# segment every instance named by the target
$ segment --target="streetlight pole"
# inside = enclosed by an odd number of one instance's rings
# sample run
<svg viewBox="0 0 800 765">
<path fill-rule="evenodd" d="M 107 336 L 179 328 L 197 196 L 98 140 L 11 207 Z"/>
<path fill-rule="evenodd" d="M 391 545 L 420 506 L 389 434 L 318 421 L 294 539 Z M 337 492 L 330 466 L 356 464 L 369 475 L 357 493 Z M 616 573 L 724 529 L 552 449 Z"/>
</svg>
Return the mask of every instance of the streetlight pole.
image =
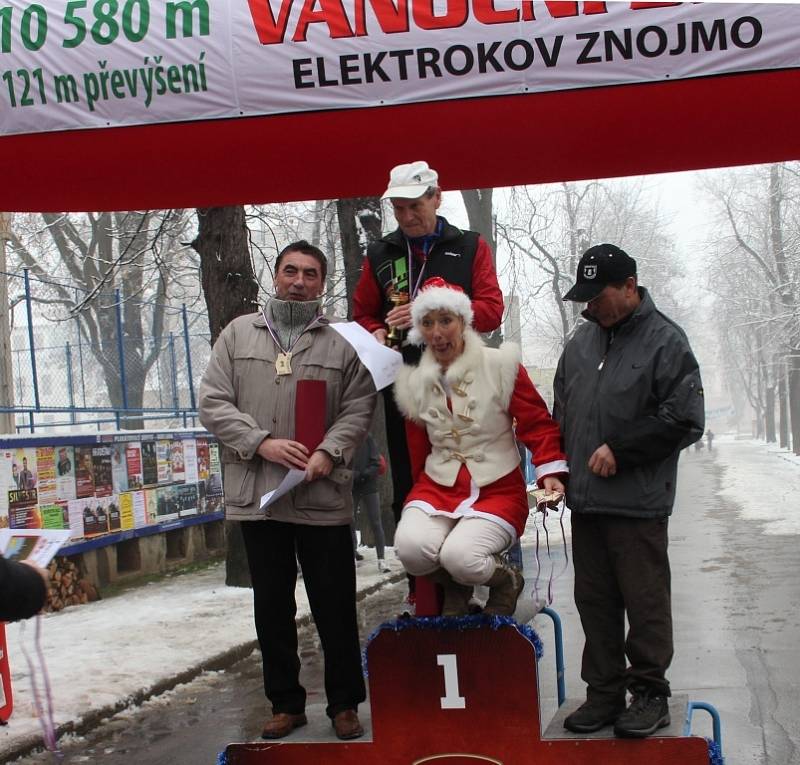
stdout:
<svg viewBox="0 0 800 765">
<path fill-rule="evenodd" d="M 11 407 L 14 403 L 11 345 L 9 314 L 8 285 L 6 261 L 6 243 L 11 239 L 11 215 L 0 211 L 0 406 Z M 15 420 L 13 412 L 0 412 L 0 432 L 11 434 L 15 433 Z"/>
</svg>

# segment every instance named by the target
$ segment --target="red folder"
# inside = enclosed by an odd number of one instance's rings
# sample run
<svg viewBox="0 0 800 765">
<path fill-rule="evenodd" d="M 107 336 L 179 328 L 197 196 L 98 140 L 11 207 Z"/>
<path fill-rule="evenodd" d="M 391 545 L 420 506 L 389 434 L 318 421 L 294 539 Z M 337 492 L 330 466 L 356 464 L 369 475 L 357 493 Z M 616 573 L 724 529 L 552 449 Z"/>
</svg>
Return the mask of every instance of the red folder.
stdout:
<svg viewBox="0 0 800 765">
<path fill-rule="evenodd" d="M 323 440 L 326 430 L 326 380 L 297 380 L 296 389 L 295 414 L 295 440 L 305 445 L 311 454 Z"/>
</svg>

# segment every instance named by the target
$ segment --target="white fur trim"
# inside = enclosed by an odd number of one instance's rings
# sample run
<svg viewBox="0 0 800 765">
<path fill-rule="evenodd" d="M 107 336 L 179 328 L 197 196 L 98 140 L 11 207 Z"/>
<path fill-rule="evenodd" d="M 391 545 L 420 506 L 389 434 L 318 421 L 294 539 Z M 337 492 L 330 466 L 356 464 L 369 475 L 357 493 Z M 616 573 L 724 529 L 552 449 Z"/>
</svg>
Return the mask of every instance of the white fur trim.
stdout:
<svg viewBox="0 0 800 765">
<path fill-rule="evenodd" d="M 399 410 L 402 415 L 420 424 L 423 424 L 419 417 L 420 408 L 419 393 L 420 388 L 415 379 L 416 375 L 417 367 L 404 364 L 399 371 L 394 383 L 393 390 L 395 400 Z"/>
<path fill-rule="evenodd" d="M 413 326 L 408 335 L 408 342 L 417 345 L 422 345 L 422 337 L 418 327 L 425 315 L 433 310 L 447 310 L 463 318 L 467 327 L 471 326 L 474 316 L 470 299 L 464 292 L 446 287 L 430 287 L 421 290 L 411 304 L 411 314 Z"/>
<path fill-rule="evenodd" d="M 535 475 L 537 482 L 548 476 L 554 475 L 567 474 L 570 472 L 567 462 L 563 460 L 557 460 L 535 467 Z"/>
<path fill-rule="evenodd" d="M 514 343 L 508 342 L 502 344 L 495 352 L 499 357 L 499 365 L 500 375 L 499 380 L 502 405 L 507 408 L 511 400 L 519 371 L 519 365 L 521 362 L 521 351 L 519 346 Z"/>
</svg>

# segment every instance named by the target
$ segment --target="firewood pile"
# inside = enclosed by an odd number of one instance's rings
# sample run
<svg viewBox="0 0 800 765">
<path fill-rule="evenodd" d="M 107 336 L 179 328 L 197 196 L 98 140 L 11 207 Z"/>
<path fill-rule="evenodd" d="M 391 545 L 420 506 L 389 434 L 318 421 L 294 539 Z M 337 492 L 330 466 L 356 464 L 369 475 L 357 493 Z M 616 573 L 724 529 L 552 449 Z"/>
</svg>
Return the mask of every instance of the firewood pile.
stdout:
<svg viewBox="0 0 800 765">
<path fill-rule="evenodd" d="M 79 565 L 68 558 L 56 556 L 51 562 L 48 567 L 51 585 L 48 601 L 45 607 L 44 611 L 59 611 L 68 606 L 86 603 L 100 599 L 97 589 L 81 571 Z"/>
</svg>

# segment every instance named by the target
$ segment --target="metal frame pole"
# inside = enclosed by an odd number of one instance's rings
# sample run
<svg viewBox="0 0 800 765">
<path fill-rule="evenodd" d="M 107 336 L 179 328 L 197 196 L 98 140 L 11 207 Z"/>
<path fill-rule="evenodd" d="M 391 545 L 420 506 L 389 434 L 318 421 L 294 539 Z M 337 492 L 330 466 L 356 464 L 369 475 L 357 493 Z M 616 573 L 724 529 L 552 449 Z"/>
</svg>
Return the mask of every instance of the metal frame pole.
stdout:
<svg viewBox="0 0 800 765">
<path fill-rule="evenodd" d="M 120 366 L 120 380 L 122 401 L 127 421 L 128 409 L 127 383 L 124 350 L 122 313 L 121 304 L 121 294 L 118 287 L 115 291 L 115 312 L 117 332 L 117 337 L 118 351 Z M 118 425 L 120 420 L 118 412 L 117 417 Z"/>
<path fill-rule="evenodd" d="M 182 312 L 183 328 L 187 366 L 188 383 L 190 398 L 190 406 L 193 411 L 196 410 L 196 400 L 194 388 L 193 375 L 188 327 L 188 317 L 185 302 L 182 306 Z"/>
</svg>

